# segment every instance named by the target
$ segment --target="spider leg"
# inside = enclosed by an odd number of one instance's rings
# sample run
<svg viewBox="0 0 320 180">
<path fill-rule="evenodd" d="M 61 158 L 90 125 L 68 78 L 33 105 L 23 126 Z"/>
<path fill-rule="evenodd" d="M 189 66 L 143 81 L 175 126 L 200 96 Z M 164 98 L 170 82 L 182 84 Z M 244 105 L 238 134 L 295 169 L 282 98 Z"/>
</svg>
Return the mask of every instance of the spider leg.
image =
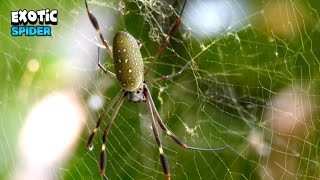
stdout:
<svg viewBox="0 0 320 180">
<path fill-rule="evenodd" d="M 178 18 L 177 18 L 175 22 L 172 26 L 168 34 L 165 39 L 165 40 L 159 48 L 154 57 L 151 63 L 151 64 L 147 70 L 144 75 L 146 76 L 150 70 L 153 66 L 153 65 L 155 62 L 159 57 L 169 43 L 171 38 L 179 25 L 180 25 L 182 21 L 181 16 L 182 18 L 183 11 L 185 7 L 187 0 L 185 0 L 185 3 L 184 1 L 183 7 Z"/>
<path fill-rule="evenodd" d="M 153 110 L 154 115 L 156 116 L 157 121 L 161 128 L 165 131 L 168 136 L 172 138 L 175 142 L 183 148 L 191 150 L 204 151 L 215 151 L 222 150 L 230 146 L 227 146 L 216 148 L 211 149 L 203 148 L 192 147 L 187 145 L 180 140 L 175 134 L 170 131 L 168 127 L 164 124 L 158 112 L 152 99 L 150 98 L 151 107 Z M 147 96 L 151 96 L 150 92 L 146 86 L 146 92 Z"/>
<path fill-rule="evenodd" d="M 173 73 L 173 74 L 160 77 L 151 79 L 150 80 L 146 80 L 145 83 L 150 83 L 162 80 L 166 80 L 177 76 L 181 75 L 184 70 L 192 63 L 192 60 L 191 60 L 187 62 L 184 66 L 179 72 Z"/>
<path fill-rule="evenodd" d="M 110 46 L 109 46 L 107 41 L 104 38 L 102 33 L 101 32 L 98 22 L 96 18 L 93 14 L 89 9 L 87 3 L 87 2 L 88 1 L 84 0 L 85 2 L 86 8 L 88 15 L 89 18 L 94 28 L 95 28 L 99 35 L 102 42 L 111 55 L 112 55 L 112 52 Z"/>
<path fill-rule="evenodd" d="M 102 141 L 103 142 L 102 147 L 100 154 L 99 165 L 100 169 L 100 173 L 103 177 L 105 174 L 106 158 L 106 140 L 108 135 L 110 131 L 110 129 L 117 114 L 126 96 L 125 92 L 123 89 L 120 97 L 113 112 L 109 122 L 106 127 L 103 134 Z"/>
<path fill-rule="evenodd" d="M 157 128 L 155 122 L 154 117 L 154 113 L 152 109 L 152 106 L 150 101 L 151 97 L 147 94 L 146 95 L 146 101 L 149 113 L 149 115 L 151 119 L 152 125 L 152 129 L 157 143 L 159 147 L 160 158 L 163 170 L 167 178 L 167 180 L 170 180 L 170 171 L 169 166 L 166 155 L 165 154 L 163 150 L 161 142 Z"/>
<path fill-rule="evenodd" d="M 100 47 L 98 47 L 98 67 L 100 68 L 105 72 L 103 73 L 110 74 L 114 77 L 116 77 L 116 75 L 110 71 L 105 68 L 101 63 L 100 58 Z"/>
<path fill-rule="evenodd" d="M 89 150 L 92 150 L 93 148 L 92 143 L 96 133 L 100 126 L 102 121 L 106 118 L 106 116 L 117 100 L 119 100 L 119 97 L 122 97 L 124 95 L 125 91 L 123 90 L 121 90 L 113 99 L 109 104 L 105 110 L 99 118 L 96 124 L 96 126 L 93 130 L 87 141 L 86 146 Z"/>
</svg>

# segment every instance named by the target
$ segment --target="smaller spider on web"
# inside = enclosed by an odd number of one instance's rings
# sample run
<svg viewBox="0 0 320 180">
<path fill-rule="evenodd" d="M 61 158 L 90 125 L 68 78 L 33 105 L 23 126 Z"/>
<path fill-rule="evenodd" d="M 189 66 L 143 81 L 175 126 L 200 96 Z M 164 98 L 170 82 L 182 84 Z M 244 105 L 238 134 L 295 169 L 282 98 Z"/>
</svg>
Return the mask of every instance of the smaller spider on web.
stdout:
<svg viewBox="0 0 320 180">
<path fill-rule="evenodd" d="M 115 105 L 114 110 L 108 123 L 103 133 L 102 140 L 102 149 L 100 154 L 99 165 L 101 175 L 105 177 L 106 155 L 106 142 L 110 129 L 119 110 L 126 96 L 130 102 L 145 102 L 148 109 L 154 136 L 159 149 L 160 158 L 163 170 L 168 180 L 170 180 L 170 173 L 168 161 L 163 149 L 157 128 L 155 118 L 161 129 L 175 142 L 183 148 L 191 150 L 202 151 L 215 151 L 224 149 L 229 146 L 212 149 L 198 148 L 189 146 L 184 143 L 171 131 L 168 128 L 163 122 L 157 110 L 153 101 L 149 90 L 147 84 L 161 80 L 166 80 L 180 75 L 192 62 L 192 60 L 188 62 L 184 66 L 179 72 L 145 81 L 144 76 L 149 72 L 150 68 L 144 73 L 144 65 L 140 49 L 141 45 L 134 37 L 127 32 L 120 31 L 115 36 L 113 40 L 113 46 L 112 48 L 104 38 L 102 34 L 97 20 L 93 14 L 89 9 L 86 0 L 85 1 L 86 9 L 90 20 L 93 26 L 99 35 L 102 42 L 107 50 L 113 58 L 115 69 L 115 73 L 108 70 L 100 63 L 100 49 L 98 46 L 98 65 L 105 73 L 117 78 L 118 81 L 122 88 L 122 89 L 109 104 L 105 110 L 99 118 L 93 131 L 89 137 L 86 145 L 89 150 L 93 148 L 92 144 L 96 133 L 102 122 L 106 117 L 111 108 Z M 178 27 L 181 23 L 181 17 L 187 1 L 187 0 L 184 3 L 180 14 L 171 28 L 165 40 L 156 53 L 151 63 L 151 67 L 161 54 L 168 44 L 170 39 Z"/>
</svg>

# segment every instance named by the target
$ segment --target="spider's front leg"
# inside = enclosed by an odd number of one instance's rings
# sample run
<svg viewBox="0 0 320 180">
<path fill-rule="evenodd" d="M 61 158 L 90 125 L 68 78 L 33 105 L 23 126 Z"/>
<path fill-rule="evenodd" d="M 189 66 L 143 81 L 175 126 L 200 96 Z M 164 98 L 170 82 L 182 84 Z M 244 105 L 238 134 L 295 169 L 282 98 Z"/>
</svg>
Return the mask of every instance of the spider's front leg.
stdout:
<svg viewBox="0 0 320 180">
<path fill-rule="evenodd" d="M 146 103 L 148 108 L 149 114 L 152 124 L 152 129 L 157 143 L 159 147 L 159 150 L 160 158 L 163 170 L 168 180 L 170 180 L 170 171 L 169 166 L 166 155 L 165 154 L 163 150 L 161 142 L 157 128 L 155 123 L 154 114 L 150 100 L 152 98 L 147 94 L 145 92 L 146 99 Z M 146 87 L 145 90 L 146 92 Z"/>
<path fill-rule="evenodd" d="M 117 114 L 126 96 L 126 94 L 124 90 L 122 90 L 122 94 L 117 103 L 113 113 L 112 114 L 110 120 L 105 129 L 103 134 L 102 141 L 102 147 L 100 155 L 99 163 L 100 171 L 101 175 L 103 176 L 105 175 L 106 157 L 106 143 L 107 137 L 110 131 L 110 129 Z"/>
<path fill-rule="evenodd" d="M 93 130 L 87 141 L 86 146 L 89 150 L 91 150 L 93 149 L 93 145 L 92 144 L 97 131 L 98 131 L 99 128 L 102 122 L 106 117 L 108 113 L 114 105 L 120 98 L 121 97 L 125 94 L 125 91 L 121 90 L 112 100 L 103 112 L 102 114 L 99 118 L 94 129 Z"/>
<path fill-rule="evenodd" d="M 89 150 L 93 150 L 91 149 L 93 148 L 92 143 L 96 133 L 102 122 L 106 117 L 109 111 L 113 106 L 117 101 L 114 111 L 111 116 L 110 120 L 107 125 L 107 126 L 104 131 L 102 141 L 103 142 L 102 147 L 100 154 L 99 165 L 101 175 L 104 176 L 104 174 L 106 163 L 106 140 L 109 133 L 114 120 L 127 94 L 125 90 L 121 90 L 116 96 L 110 103 L 106 109 L 99 118 L 97 122 L 96 126 L 93 131 L 89 137 L 86 145 Z"/>
<path fill-rule="evenodd" d="M 159 114 L 152 99 L 151 100 L 151 95 L 149 90 L 146 86 L 145 88 L 145 91 L 146 97 L 150 97 L 149 100 L 151 105 L 151 109 L 154 114 L 154 116 L 156 116 L 157 121 L 160 126 L 171 139 L 175 141 L 178 145 L 185 149 L 200 151 L 206 151 L 210 152 L 222 150 L 227 148 L 230 146 L 226 146 L 215 148 L 210 149 L 208 148 L 201 148 L 189 146 L 181 141 L 172 131 L 170 131 L 168 127 L 163 123 L 162 119 Z"/>
</svg>

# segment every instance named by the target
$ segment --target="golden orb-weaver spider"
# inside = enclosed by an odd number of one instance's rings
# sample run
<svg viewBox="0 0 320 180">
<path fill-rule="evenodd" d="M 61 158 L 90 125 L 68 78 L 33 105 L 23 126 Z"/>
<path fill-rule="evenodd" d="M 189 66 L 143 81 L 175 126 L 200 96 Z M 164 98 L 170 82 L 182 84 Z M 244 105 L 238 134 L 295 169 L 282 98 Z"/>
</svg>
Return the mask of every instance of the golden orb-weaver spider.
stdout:
<svg viewBox="0 0 320 180">
<path fill-rule="evenodd" d="M 99 55 L 100 53 L 100 48 L 98 48 L 98 65 L 105 73 L 109 74 L 118 79 L 118 81 L 122 87 L 122 89 L 110 103 L 99 118 L 95 127 L 88 139 L 86 146 L 91 150 L 92 148 L 92 144 L 95 134 L 111 108 L 115 105 L 114 111 L 104 131 L 102 139 L 102 148 L 99 161 L 100 172 L 103 177 L 104 175 L 106 160 L 106 140 L 114 120 L 126 96 L 130 102 L 146 102 L 152 124 L 152 128 L 157 144 L 159 147 L 160 158 L 163 170 L 168 180 L 170 180 L 170 172 L 167 159 L 162 147 L 155 121 L 156 119 L 161 128 L 170 137 L 179 145 L 183 148 L 191 150 L 204 151 L 215 151 L 225 149 L 227 146 L 219 148 L 211 149 L 198 148 L 189 146 L 184 143 L 174 134 L 173 134 L 163 122 L 156 108 L 146 83 L 148 83 L 160 80 L 165 80 L 180 75 L 192 62 L 192 60 L 187 63 L 179 72 L 169 75 L 153 79 L 149 81 L 145 81 L 144 78 L 148 71 L 144 74 L 144 65 L 141 53 L 140 52 L 140 46 L 137 40 L 127 32 L 118 32 L 113 39 L 113 48 L 111 49 L 108 43 L 104 38 L 102 34 L 97 20 L 93 14 L 89 9 L 86 0 L 85 1 L 86 9 L 90 20 L 93 26 L 98 33 L 102 42 L 107 50 L 113 57 L 115 68 L 115 74 L 103 67 L 100 61 Z M 187 1 L 187 0 L 184 3 L 180 14 L 171 28 L 165 40 L 156 53 L 151 64 L 155 62 L 168 44 L 170 39 L 177 28 L 181 23 L 181 17 Z"/>
</svg>

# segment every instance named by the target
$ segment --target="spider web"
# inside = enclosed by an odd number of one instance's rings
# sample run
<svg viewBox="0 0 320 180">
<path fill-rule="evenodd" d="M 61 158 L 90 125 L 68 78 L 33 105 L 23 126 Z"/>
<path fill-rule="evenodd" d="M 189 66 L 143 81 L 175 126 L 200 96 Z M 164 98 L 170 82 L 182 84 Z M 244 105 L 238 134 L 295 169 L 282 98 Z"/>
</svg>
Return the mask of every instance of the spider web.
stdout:
<svg viewBox="0 0 320 180">
<path fill-rule="evenodd" d="M 210 152 L 187 151 L 178 146 L 158 128 L 171 171 L 172 179 L 319 179 L 319 98 L 320 52 L 318 47 L 320 31 L 317 1 L 270 0 L 266 1 L 221 1 L 189 0 L 183 14 L 183 22 L 145 79 L 150 79 L 177 72 L 192 58 L 193 62 L 179 77 L 151 84 L 152 97 L 163 120 L 178 137 L 190 146 L 206 148 L 230 147 L 222 151 Z M 44 2 L 36 0 L 24 2 L 0 1 L 0 49 L 2 81 L 0 85 L 0 129 L 0 179 L 71 179 L 101 179 L 98 166 L 102 134 L 111 113 L 102 125 L 94 141 L 94 148 L 91 152 L 85 148 L 87 139 L 104 109 L 121 88 L 115 79 L 102 73 L 97 67 L 97 46 L 102 46 L 97 34 L 88 20 L 83 1 L 60 1 Z M 106 174 L 109 179 L 165 179 L 159 157 L 158 148 L 153 136 L 146 105 L 142 103 L 135 104 L 125 101 L 118 114 L 107 140 L 107 157 Z M 97 18 L 105 38 L 110 42 L 117 31 L 128 31 L 143 44 L 141 50 L 146 69 L 181 10 L 184 1 L 134 0 L 120 1 L 88 1 L 89 8 Z M 45 9 L 59 9 L 58 26 L 52 26 L 53 37 L 11 37 L 10 11 L 22 9 Z M 101 58 L 105 68 L 113 70 L 113 62 L 107 51 L 101 51 Z M 30 164 L 36 167 L 36 175 L 31 168 L 24 169 Z M 62 150 L 57 147 L 70 144 Z M 46 103 L 51 105 L 40 107 Z"/>
</svg>

